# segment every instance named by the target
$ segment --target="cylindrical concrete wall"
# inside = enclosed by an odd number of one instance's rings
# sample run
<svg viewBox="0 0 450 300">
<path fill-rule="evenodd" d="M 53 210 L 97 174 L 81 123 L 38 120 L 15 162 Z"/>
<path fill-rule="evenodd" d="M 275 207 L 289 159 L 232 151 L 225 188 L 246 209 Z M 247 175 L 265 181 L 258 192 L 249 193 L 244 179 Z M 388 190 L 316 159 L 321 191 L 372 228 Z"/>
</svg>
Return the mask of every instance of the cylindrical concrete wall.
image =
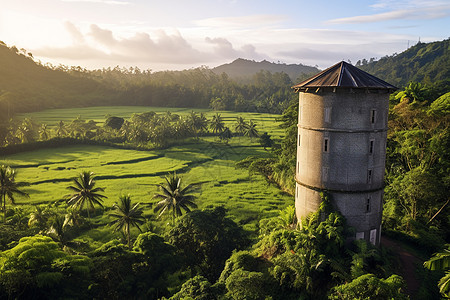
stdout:
<svg viewBox="0 0 450 300">
<path fill-rule="evenodd" d="M 382 201 L 382 194 L 384 177 L 386 146 L 388 103 L 389 94 L 384 90 L 368 92 L 362 89 L 357 90 L 339 89 L 332 92 L 312 93 L 299 92 L 299 109 L 296 178 L 297 183 L 296 192 L 296 207 L 298 216 L 302 217 L 317 209 L 321 201 L 319 191 L 326 191 L 331 197 L 333 205 L 347 218 L 349 225 L 355 227 L 357 234 L 356 238 L 365 238 L 375 244 L 379 244 L 379 234 L 381 221 Z"/>
</svg>

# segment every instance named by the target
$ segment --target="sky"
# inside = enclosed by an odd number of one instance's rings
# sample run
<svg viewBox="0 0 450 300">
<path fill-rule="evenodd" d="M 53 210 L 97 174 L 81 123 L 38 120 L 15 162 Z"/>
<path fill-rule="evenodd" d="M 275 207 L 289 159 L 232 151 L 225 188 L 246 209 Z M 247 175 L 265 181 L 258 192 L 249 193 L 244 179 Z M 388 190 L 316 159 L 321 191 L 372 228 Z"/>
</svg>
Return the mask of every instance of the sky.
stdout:
<svg viewBox="0 0 450 300">
<path fill-rule="evenodd" d="M 311 1 L 297 0 L 141 0 L 0 0 L 0 40 L 9 45 L 25 49 L 43 63 L 61 64 L 92 69 L 111 67 L 137 67 L 154 71 L 187 69 L 204 66 L 212 68 L 239 58 L 259 61 L 264 60 L 289 64 L 304 64 L 324 69 L 342 60 L 350 60 L 354 65 L 358 59 L 379 58 L 401 52 L 420 41 L 429 42 L 447 39 L 450 35 L 450 0 L 349 0 L 333 1 L 315 0 Z"/>
</svg>

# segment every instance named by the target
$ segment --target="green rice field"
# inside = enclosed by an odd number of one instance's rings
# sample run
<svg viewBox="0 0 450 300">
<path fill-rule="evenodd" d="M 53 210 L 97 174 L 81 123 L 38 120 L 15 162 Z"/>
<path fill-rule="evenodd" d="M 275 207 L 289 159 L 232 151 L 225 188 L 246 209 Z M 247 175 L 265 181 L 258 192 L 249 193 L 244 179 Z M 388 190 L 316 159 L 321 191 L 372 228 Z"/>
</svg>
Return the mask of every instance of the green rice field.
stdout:
<svg viewBox="0 0 450 300">
<path fill-rule="evenodd" d="M 249 175 L 247 170 L 234 168 L 236 162 L 251 155 L 264 157 L 270 155 L 257 142 L 246 137 L 233 137 L 228 144 L 218 142 L 214 137 L 188 140 L 184 145 L 175 146 L 162 150 L 142 151 L 121 149 L 103 146 L 80 145 L 38 150 L 0 157 L 0 164 L 10 165 L 18 171 L 17 180 L 29 182 L 31 186 L 24 188 L 31 198 L 17 198 L 18 205 L 40 204 L 53 203 L 64 198 L 68 193 L 67 187 L 72 179 L 84 170 L 93 171 L 97 177 L 97 185 L 105 188 L 105 207 L 110 208 L 118 199 L 119 195 L 130 194 L 133 200 L 142 204 L 148 217 L 154 219 L 152 205 L 156 201 L 152 199 L 163 179 L 170 172 L 175 172 L 180 175 L 185 183 L 199 184 L 196 202 L 200 208 L 224 206 L 234 220 L 249 230 L 256 230 L 259 219 L 276 215 L 279 210 L 294 203 L 294 199 L 273 185 L 267 183 L 261 175 Z M 133 113 L 154 110 L 162 113 L 169 110 L 173 113 L 188 114 L 192 109 L 178 109 L 139 107 L 95 107 L 93 108 L 51 110 L 26 115 L 39 122 L 54 124 L 60 120 L 69 121 L 79 115 L 86 120 L 92 119 L 102 123 L 106 114 L 129 118 Z M 260 132 L 266 131 L 273 136 L 280 137 L 283 132 L 275 121 L 278 115 L 250 113 L 220 112 L 231 127 L 238 114 L 248 121 L 252 118 L 257 124 Z M 209 119 L 215 112 L 203 109 Z"/>
<path fill-rule="evenodd" d="M 203 112 L 209 120 L 214 114 L 219 113 L 223 119 L 226 125 L 232 129 L 237 116 L 241 116 L 247 121 L 253 120 L 257 125 L 258 132 L 267 132 L 275 138 L 280 138 L 283 134 L 283 129 L 279 128 L 276 120 L 280 115 L 261 113 L 242 112 L 220 111 L 215 111 L 208 109 L 174 108 L 166 107 L 130 106 L 103 106 L 101 107 L 75 108 L 65 109 L 53 109 L 37 112 L 17 115 L 18 119 L 26 117 L 30 117 L 37 122 L 47 124 L 51 127 L 54 126 L 61 120 L 67 123 L 79 116 L 85 120 L 93 120 L 99 123 L 103 123 L 107 115 L 121 117 L 127 119 L 131 117 L 134 113 L 142 113 L 152 111 L 163 114 L 169 111 L 174 114 L 186 115 L 193 111 L 200 113 Z"/>
</svg>

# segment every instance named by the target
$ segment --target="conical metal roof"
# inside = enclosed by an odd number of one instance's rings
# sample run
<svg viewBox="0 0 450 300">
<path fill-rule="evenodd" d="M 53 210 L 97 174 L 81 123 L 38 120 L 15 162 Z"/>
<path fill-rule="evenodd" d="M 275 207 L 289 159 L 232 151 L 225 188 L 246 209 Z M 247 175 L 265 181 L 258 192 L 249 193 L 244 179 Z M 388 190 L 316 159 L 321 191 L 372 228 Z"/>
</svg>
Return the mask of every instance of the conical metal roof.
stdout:
<svg viewBox="0 0 450 300">
<path fill-rule="evenodd" d="M 305 91 L 310 88 L 315 89 L 323 87 L 348 88 L 353 88 L 395 90 L 398 88 L 368 73 L 363 71 L 352 65 L 343 61 L 340 62 L 310 78 L 292 87 L 296 92 Z"/>
</svg>

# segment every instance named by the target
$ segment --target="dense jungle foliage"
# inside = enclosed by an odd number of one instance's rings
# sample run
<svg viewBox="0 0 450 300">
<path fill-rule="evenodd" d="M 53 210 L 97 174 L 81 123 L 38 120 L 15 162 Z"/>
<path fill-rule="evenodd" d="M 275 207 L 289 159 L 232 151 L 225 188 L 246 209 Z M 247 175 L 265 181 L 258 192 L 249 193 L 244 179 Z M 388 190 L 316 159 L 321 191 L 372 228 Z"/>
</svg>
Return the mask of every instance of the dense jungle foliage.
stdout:
<svg viewBox="0 0 450 300">
<path fill-rule="evenodd" d="M 204 210 L 195 210 L 158 229 L 146 226 L 130 246 L 126 245 L 125 229 L 123 241 L 113 240 L 96 248 L 80 240 L 74 239 L 78 233 L 96 224 L 70 210 L 64 215 L 55 208 L 38 209 L 30 216 L 30 229 L 16 227 L 14 237 L 2 234 L 2 251 L 0 257 L 0 299 L 21 298 L 27 299 L 70 298 L 76 299 L 97 298 L 166 299 L 285 299 L 312 298 L 347 299 L 354 296 L 405 299 L 403 278 L 392 273 L 389 256 L 363 241 L 356 242 L 349 246 L 344 243 L 349 230 L 342 215 L 332 211 L 325 195 L 321 209 L 304 221 L 301 227 L 296 226 L 294 207 L 289 207 L 276 217 L 261 220 L 259 238 L 250 241 L 247 233 L 226 215 L 226 211 L 220 207 Z M 139 213 L 137 205 L 121 207 L 123 214 L 137 220 Z M 10 226 L 2 224 L 2 232 Z M 113 219 L 118 214 L 110 214 Z"/>
</svg>

